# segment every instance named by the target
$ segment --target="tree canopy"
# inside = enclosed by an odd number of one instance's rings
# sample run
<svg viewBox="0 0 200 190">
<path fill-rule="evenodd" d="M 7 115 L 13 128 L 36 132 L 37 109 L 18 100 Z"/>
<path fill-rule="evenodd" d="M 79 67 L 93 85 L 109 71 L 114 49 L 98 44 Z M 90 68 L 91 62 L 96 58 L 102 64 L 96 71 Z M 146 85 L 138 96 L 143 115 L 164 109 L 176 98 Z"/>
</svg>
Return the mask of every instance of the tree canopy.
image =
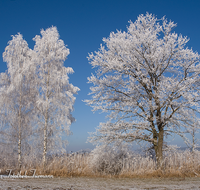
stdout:
<svg viewBox="0 0 200 190">
<path fill-rule="evenodd" d="M 199 93 L 200 70 L 199 59 L 199 54 L 186 46 L 189 39 L 172 31 L 176 24 L 171 21 L 168 22 L 166 18 L 157 19 L 154 15 L 148 13 L 145 15 L 139 15 L 135 22 L 130 21 L 126 31 L 111 32 L 109 38 L 103 38 L 104 45 L 101 45 L 97 52 L 89 54 L 88 58 L 92 66 L 96 69 L 96 73 L 88 78 L 89 83 L 93 84 L 90 95 L 92 95 L 91 99 L 85 101 L 92 107 L 94 111 L 101 110 L 108 113 L 108 121 L 100 124 L 96 131 L 90 136 L 90 141 L 96 144 L 118 142 L 146 141 L 150 143 L 155 151 L 158 163 L 162 160 L 163 145 L 164 139 L 168 134 L 175 133 L 183 137 L 185 128 L 186 130 L 195 122 L 191 114 L 199 115 L 199 102 L 200 98 Z M 195 116 L 195 120 L 199 123 L 199 118 Z"/>
<path fill-rule="evenodd" d="M 22 147 L 24 146 L 25 140 L 30 141 L 29 145 L 32 147 L 36 144 L 41 144 L 37 147 L 39 151 L 43 152 L 43 162 L 45 165 L 46 159 L 46 154 L 52 152 L 61 152 L 66 151 L 64 147 L 68 141 L 63 139 L 64 135 L 70 135 L 70 125 L 76 119 L 72 116 L 73 106 L 76 98 L 74 96 L 79 90 L 79 88 L 72 85 L 69 81 L 69 77 L 68 75 L 74 72 L 72 68 L 64 66 L 64 62 L 69 54 L 69 50 L 65 45 L 63 40 L 59 39 L 59 34 L 56 27 L 53 26 L 45 30 L 41 29 L 41 35 L 36 35 L 33 39 L 35 43 L 34 49 L 29 49 L 28 44 L 23 38 L 21 34 L 19 34 L 12 36 L 12 40 L 9 41 L 4 53 L 3 56 L 4 61 L 7 62 L 8 70 L 0 75 L 0 107 L 1 129 L 0 134 L 4 142 L 8 144 L 13 140 L 17 146 L 18 158 L 18 164 L 21 168 L 22 158 Z M 5 135 L 10 137 L 5 141 Z M 33 135 L 33 128 L 35 134 Z M 35 138 L 29 138 L 31 136 Z"/>
</svg>

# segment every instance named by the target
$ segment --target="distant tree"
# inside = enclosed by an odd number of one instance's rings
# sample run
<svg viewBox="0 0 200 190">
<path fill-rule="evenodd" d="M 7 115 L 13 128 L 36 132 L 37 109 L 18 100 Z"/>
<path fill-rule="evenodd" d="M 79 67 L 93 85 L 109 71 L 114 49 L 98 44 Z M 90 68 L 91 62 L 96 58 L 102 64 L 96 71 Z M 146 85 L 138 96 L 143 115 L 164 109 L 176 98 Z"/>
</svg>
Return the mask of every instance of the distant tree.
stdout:
<svg viewBox="0 0 200 190">
<path fill-rule="evenodd" d="M 59 34 L 56 27 L 52 27 L 45 30 L 41 29 L 41 36 L 37 36 L 33 39 L 36 43 L 34 47 L 35 57 L 35 64 L 37 79 L 37 91 L 38 89 L 36 105 L 39 125 L 43 128 L 43 162 L 45 166 L 47 151 L 54 149 L 61 150 L 63 144 L 68 143 L 61 138 L 64 133 L 69 134 L 70 132 L 69 127 L 74 120 L 71 114 L 75 100 L 74 94 L 80 89 L 76 87 L 69 83 L 69 79 L 68 74 L 73 73 L 73 69 L 69 67 L 64 67 L 64 62 L 69 54 L 69 50 L 64 44 L 63 40 L 59 39 Z"/>
<path fill-rule="evenodd" d="M 195 149 L 196 147 L 197 149 L 198 143 L 197 145 L 198 139 L 196 137 L 197 129 L 193 126 L 191 131 L 192 141 L 191 146 L 190 147 L 192 152 L 194 153 Z"/>
<path fill-rule="evenodd" d="M 93 67 L 97 68 L 95 76 L 94 74 L 87 80 L 94 85 L 91 89 L 92 99 L 85 101 L 92 107 L 94 111 L 101 110 L 108 113 L 110 119 L 105 123 L 101 123 L 94 134 L 90 137 L 90 141 L 98 144 L 102 143 L 144 141 L 151 143 L 155 151 L 158 167 L 161 163 L 163 154 L 163 144 L 165 136 L 172 133 L 183 135 L 184 130 L 188 128 L 188 122 L 191 121 L 191 112 L 199 113 L 199 102 L 200 98 L 199 93 L 200 70 L 199 59 L 199 55 L 186 47 L 186 43 L 190 40 L 188 38 L 171 31 L 176 25 L 173 21 L 168 22 L 165 18 L 159 19 L 148 13 L 145 15 L 140 15 L 134 23 L 130 21 L 126 32 L 119 31 L 110 33 L 109 38 L 102 38 L 106 46 L 101 45 L 99 51 L 90 54 L 88 59 Z"/>
<path fill-rule="evenodd" d="M 188 127 L 186 132 L 190 134 L 190 137 L 188 138 L 184 135 L 182 135 L 184 141 L 190 150 L 194 153 L 195 150 L 198 146 L 198 140 L 196 136 L 199 131 L 200 127 L 199 126 L 199 119 L 195 111 L 191 111 L 190 114 L 190 121 L 187 121 L 187 123 Z"/>
<path fill-rule="evenodd" d="M 22 160 L 22 141 L 26 139 L 30 135 L 31 131 L 30 123 L 34 100 L 34 87 L 32 84 L 33 74 L 30 69 L 31 61 L 31 51 L 28 47 L 27 42 L 23 38 L 21 34 L 16 34 L 18 35 L 12 36 L 12 40 L 9 41 L 4 53 L 3 54 L 3 59 L 7 64 L 8 69 L 5 73 L 1 73 L 0 81 L 1 113 L 1 122 L 3 123 L 4 129 L 2 133 L 7 140 L 9 140 L 10 145 L 13 140 L 18 146 L 17 150 L 18 152 L 18 164 L 21 168 Z"/>
</svg>

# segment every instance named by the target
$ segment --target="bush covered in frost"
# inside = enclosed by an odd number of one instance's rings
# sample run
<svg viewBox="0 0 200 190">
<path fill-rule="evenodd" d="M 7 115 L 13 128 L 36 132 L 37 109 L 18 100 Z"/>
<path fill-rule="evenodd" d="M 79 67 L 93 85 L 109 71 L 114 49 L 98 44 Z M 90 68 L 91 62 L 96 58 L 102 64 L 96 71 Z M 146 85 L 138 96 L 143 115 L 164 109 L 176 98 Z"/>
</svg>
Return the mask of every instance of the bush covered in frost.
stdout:
<svg viewBox="0 0 200 190">
<path fill-rule="evenodd" d="M 95 173 L 98 172 L 102 174 L 107 174 L 116 175 L 120 173 L 123 167 L 123 162 L 124 158 L 128 157 L 128 156 L 130 152 L 126 146 L 122 146 L 122 145 L 118 147 L 117 146 L 105 145 L 103 146 L 97 146 L 91 153 L 91 166 L 93 170 Z"/>
</svg>

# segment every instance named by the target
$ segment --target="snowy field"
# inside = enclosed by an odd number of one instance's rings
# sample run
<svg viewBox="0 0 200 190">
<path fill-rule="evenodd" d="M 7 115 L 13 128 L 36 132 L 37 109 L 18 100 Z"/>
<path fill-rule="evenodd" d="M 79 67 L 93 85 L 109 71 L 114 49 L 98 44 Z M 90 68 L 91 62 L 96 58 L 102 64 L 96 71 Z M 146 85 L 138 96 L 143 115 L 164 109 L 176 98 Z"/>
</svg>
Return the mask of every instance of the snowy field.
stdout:
<svg viewBox="0 0 200 190">
<path fill-rule="evenodd" d="M 99 178 L 95 178 L 79 177 L 77 178 L 65 178 L 43 179 L 0 179 L 0 190 L 17 190 L 21 189 L 26 190 L 38 189 L 55 190 L 122 190 L 131 190 L 142 189 L 157 190 L 155 189 L 164 190 L 169 190 L 196 189 L 200 189 L 200 178 L 181 178 L 159 179 L 160 178 L 154 179 L 121 179 Z"/>
</svg>

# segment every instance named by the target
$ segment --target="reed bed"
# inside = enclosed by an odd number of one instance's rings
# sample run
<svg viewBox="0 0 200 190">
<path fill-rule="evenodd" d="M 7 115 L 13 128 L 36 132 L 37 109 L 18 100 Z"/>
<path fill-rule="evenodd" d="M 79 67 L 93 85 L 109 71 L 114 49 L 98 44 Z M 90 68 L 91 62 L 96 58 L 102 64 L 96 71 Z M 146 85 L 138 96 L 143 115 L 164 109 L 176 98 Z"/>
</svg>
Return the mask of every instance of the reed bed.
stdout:
<svg viewBox="0 0 200 190">
<path fill-rule="evenodd" d="M 156 161 L 154 156 L 146 154 L 140 154 L 132 152 L 123 152 L 117 151 L 115 152 L 111 151 L 99 152 L 99 155 L 95 152 L 76 153 L 59 155 L 52 156 L 48 158 L 46 167 L 44 169 L 41 164 L 41 158 L 36 157 L 38 156 L 32 157 L 24 156 L 23 163 L 21 170 L 21 174 L 25 173 L 25 171 L 30 171 L 26 174 L 31 175 L 30 169 L 36 169 L 36 172 L 38 175 L 43 174 L 53 175 L 57 177 L 77 176 L 104 177 L 140 177 L 144 178 L 153 177 L 192 177 L 200 175 L 200 151 L 191 152 L 188 150 L 183 151 L 177 150 L 175 151 L 168 151 L 164 152 L 163 158 L 162 167 L 158 169 L 156 165 Z M 15 174 L 19 172 L 16 168 L 16 164 L 13 159 L 14 157 L 11 158 L 9 157 L 0 160 L 1 173 L 5 174 L 7 169 L 13 169 L 13 173 Z"/>
</svg>

